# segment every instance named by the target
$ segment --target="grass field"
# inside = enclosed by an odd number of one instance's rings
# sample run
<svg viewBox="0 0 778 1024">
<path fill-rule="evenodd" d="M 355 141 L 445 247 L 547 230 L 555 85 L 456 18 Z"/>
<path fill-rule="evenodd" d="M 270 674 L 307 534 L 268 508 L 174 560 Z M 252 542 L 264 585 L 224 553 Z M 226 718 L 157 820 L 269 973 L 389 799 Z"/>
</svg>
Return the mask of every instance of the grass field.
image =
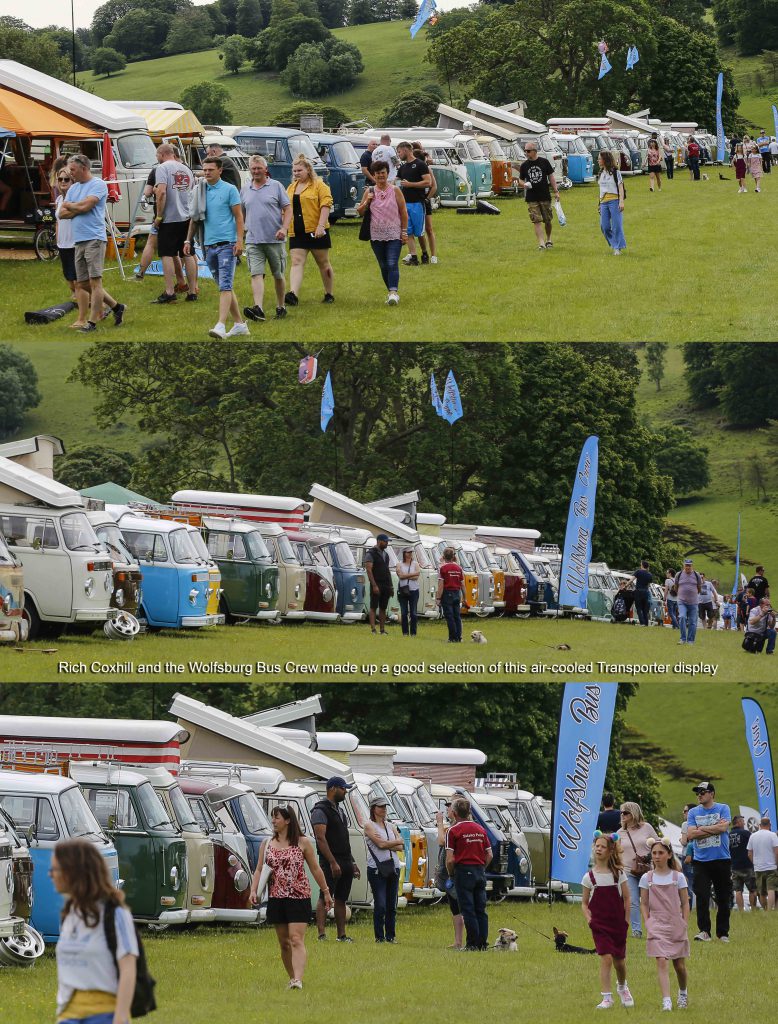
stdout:
<svg viewBox="0 0 778 1024">
<path fill-rule="evenodd" d="M 231 95 L 231 123 L 258 125 L 274 123 L 276 113 L 298 101 L 280 81 L 277 74 L 252 72 L 249 65 L 238 75 L 225 73 L 217 49 L 197 53 L 181 55 L 129 64 L 125 71 L 109 78 L 84 74 L 84 82 L 100 96 L 110 100 L 159 100 L 178 101 L 183 91 L 191 85 L 206 80 L 226 86 Z M 423 61 L 427 46 L 424 31 L 413 42 L 409 33 L 410 22 L 389 22 L 356 26 L 335 30 L 335 36 L 358 47 L 362 54 L 365 70 L 353 87 L 345 92 L 320 98 L 322 102 L 342 109 L 352 120 L 365 118 L 378 124 L 382 111 L 399 95 L 436 81 L 432 66 Z"/>
<path fill-rule="evenodd" d="M 349 928 L 355 945 L 315 941 L 315 930 L 308 929 L 308 964 L 303 991 L 287 991 L 274 933 L 268 927 L 250 931 L 201 928 L 193 932 L 144 937 L 150 968 L 157 981 L 158 1011 L 149 1018 L 158 1024 L 208 1024 L 214 1021 L 282 1020 L 297 1024 L 313 1019 L 323 1024 L 397 1024 L 415 1019 L 430 1024 L 447 1024 L 453 1019 L 497 1018 L 524 1021 L 551 1020 L 565 1024 L 597 1016 L 594 1008 L 599 999 L 598 962 L 595 957 L 558 955 L 548 937 L 554 925 L 569 931 L 572 942 L 591 948 L 591 935 L 576 904 L 544 905 L 506 902 L 490 908 L 490 932 L 495 938 L 498 927 L 512 927 L 518 933 L 519 955 L 459 954 L 446 948 L 453 938 L 449 910 L 443 907 L 400 911 L 397 946 L 375 945 L 369 914 L 360 914 Z M 694 943 L 689 964 L 689 1008 L 682 1017 L 689 1022 L 709 1022 L 713 1006 L 717 1019 L 732 1019 L 743 1012 L 743 993 L 748 993 L 748 1013 L 756 1022 L 769 1020 L 770 988 L 765 982 L 765 951 L 774 940 L 774 922 L 764 913 L 733 915 L 730 945 Z M 13 1024 L 36 1024 L 53 1019 L 56 985 L 54 954 L 49 953 L 30 970 L 2 969 L 0 981 L 3 1004 L 13 1008 Z M 646 957 L 644 943 L 630 937 L 627 951 L 629 985 L 636 1003 L 629 1019 L 653 1021 L 661 1005 L 654 963 Z"/>
<path fill-rule="evenodd" d="M 629 179 L 626 218 L 627 255 L 614 259 L 599 230 L 596 189 L 591 185 L 572 189 L 562 197 L 569 224 L 554 231 L 555 249 L 538 252 L 522 200 L 499 200 L 501 216 L 459 216 L 450 209 L 435 215 L 440 265 L 402 269 L 399 307 L 386 307 L 383 285 L 370 247 L 358 240 L 357 223 L 338 223 L 332 231 L 335 304 L 324 308 L 318 271 L 307 269 L 299 304 L 284 321 L 250 325 L 254 340 L 366 340 L 399 341 L 420 336 L 430 341 L 457 340 L 512 341 L 520 340 L 619 341 L 778 340 L 778 319 L 767 301 L 770 281 L 778 274 L 778 248 L 754 245 L 740 255 L 732 250 L 731 239 L 750 237 L 755 222 L 768 223 L 778 215 L 778 181 L 768 181 L 762 194 L 737 195 L 734 179 L 723 183 L 714 169 L 710 181 L 693 183 L 682 173 L 660 193 L 650 194 L 646 177 Z M 114 266 L 106 271 L 106 287 L 130 307 L 123 326 L 101 325 L 97 339 L 162 341 L 204 338 L 216 319 L 216 294 L 213 282 L 203 281 L 199 303 L 164 307 L 149 305 L 162 288 L 160 278 L 122 282 Z M 3 263 L 3 288 L 0 292 L 0 340 L 70 340 L 69 318 L 44 327 L 25 326 L 22 313 L 68 298 L 58 265 L 22 261 Z M 237 270 L 237 291 L 242 306 L 251 298 L 245 265 Z"/>
<path fill-rule="evenodd" d="M 386 637 L 371 635 L 365 623 L 349 627 L 308 623 L 274 626 L 209 627 L 199 631 L 163 631 L 140 637 L 128 644 L 106 640 L 101 631 L 27 643 L 22 650 L 0 647 L 0 679 L 7 681 L 173 681 L 241 681 L 246 678 L 312 681 L 565 681 L 576 679 L 627 681 L 633 678 L 659 680 L 668 684 L 690 678 L 688 666 L 713 665 L 716 675 L 700 673 L 691 678 L 731 682 L 744 678 L 766 682 L 775 678 L 774 662 L 766 656 L 752 657 L 741 650 L 738 634 L 700 632 L 693 648 L 677 646 L 678 633 L 666 628 L 619 627 L 608 623 L 502 619 L 472 622 L 465 620 L 463 645 L 449 646 L 444 622 L 424 622 L 416 639 L 404 638 L 395 625 Z M 487 646 L 469 643 L 469 631 L 480 627 L 489 640 Z M 667 665 L 666 672 L 659 674 L 643 666 Z M 570 650 L 558 650 L 559 644 L 569 644 Z M 101 666 L 118 666 L 114 673 Z"/>
</svg>

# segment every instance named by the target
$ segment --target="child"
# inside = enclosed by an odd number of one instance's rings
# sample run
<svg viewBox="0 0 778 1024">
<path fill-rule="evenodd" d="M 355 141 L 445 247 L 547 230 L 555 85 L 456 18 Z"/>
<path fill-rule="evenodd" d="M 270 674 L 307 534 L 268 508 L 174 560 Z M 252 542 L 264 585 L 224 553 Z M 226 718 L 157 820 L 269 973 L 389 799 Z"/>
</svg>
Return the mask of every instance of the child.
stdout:
<svg viewBox="0 0 778 1024">
<path fill-rule="evenodd" d="M 640 882 L 642 912 L 646 923 L 647 942 L 646 951 L 648 956 L 656 959 L 663 1011 L 672 1011 L 668 964 L 672 960 L 679 987 L 677 1002 L 678 1009 L 688 1006 L 686 959 L 690 952 L 688 934 L 689 901 L 687 881 L 673 853 L 670 841 L 664 838 L 654 838 L 647 841 L 654 868 L 642 876 Z"/>
<path fill-rule="evenodd" d="M 746 172 L 747 172 L 745 157 L 742 144 L 737 144 L 731 163 L 735 171 L 738 184 L 738 193 L 743 193 L 747 192 L 745 185 Z"/>
<path fill-rule="evenodd" d="M 617 977 L 617 991 L 623 1006 L 633 1008 L 634 1002 L 626 981 L 626 941 L 630 910 L 630 893 L 620 854 L 618 833 L 604 835 L 597 829 L 593 849 L 593 867 L 583 878 L 582 911 L 593 935 L 596 951 L 600 958 L 601 1001 L 596 1008 L 609 1010 L 613 1005 L 611 970 L 614 966 Z"/>
<path fill-rule="evenodd" d="M 724 603 L 722 609 L 722 613 L 723 629 L 728 631 L 732 630 L 732 624 L 735 619 L 737 612 L 737 606 L 735 602 L 735 595 L 724 595 Z"/>
<path fill-rule="evenodd" d="M 755 190 L 758 194 L 761 191 L 760 184 L 763 171 L 762 159 L 756 144 L 752 144 L 748 158 L 749 170 L 755 182 Z"/>
</svg>

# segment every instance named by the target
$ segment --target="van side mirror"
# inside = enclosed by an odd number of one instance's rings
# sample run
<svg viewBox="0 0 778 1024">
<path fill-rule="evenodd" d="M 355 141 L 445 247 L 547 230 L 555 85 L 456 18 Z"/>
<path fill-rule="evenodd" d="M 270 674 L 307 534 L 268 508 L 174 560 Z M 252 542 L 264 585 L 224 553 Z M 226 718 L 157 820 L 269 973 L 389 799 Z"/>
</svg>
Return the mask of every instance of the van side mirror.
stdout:
<svg viewBox="0 0 778 1024">
<path fill-rule="evenodd" d="M 228 549 L 227 553 L 227 557 L 230 561 L 234 559 L 234 550 L 232 549 Z"/>
<path fill-rule="evenodd" d="M 106 827 L 107 831 L 111 832 L 116 831 L 117 825 L 117 815 L 113 814 L 108 817 Z"/>
<path fill-rule="evenodd" d="M 25 834 L 27 839 L 28 846 L 32 846 L 37 840 L 37 829 L 34 823 L 28 827 Z"/>
</svg>

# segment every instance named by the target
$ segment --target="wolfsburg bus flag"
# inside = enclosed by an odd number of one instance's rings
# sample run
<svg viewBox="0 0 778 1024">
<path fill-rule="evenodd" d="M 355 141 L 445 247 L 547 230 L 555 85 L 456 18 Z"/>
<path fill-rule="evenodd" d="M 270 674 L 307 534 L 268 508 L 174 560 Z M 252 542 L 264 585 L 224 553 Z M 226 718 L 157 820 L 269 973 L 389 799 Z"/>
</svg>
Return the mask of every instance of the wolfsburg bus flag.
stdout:
<svg viewBox="0 0 778 1024">
<path fill-rule="evenodd" d="M 717 144 L 717 161 L 723 162 L 725 155 L 725 137 L 723 125 L 722 114 L 723 76 L 723 72 L 719 72 L 717 80 L 716 105 L 716 122 Z"/>
<path fill-rule="evenodd" d="M 758 801 L 758 807 L 761 815 L 770 819 L 772 829 L 775 830 L 778 823 L 778 815 L 776 808 L 775 781 L 767 726 L 763 711 L 759 703 L 749 698 L 742 698 L 742 705 L 745 721 L 746 737 L 753 764 Z"/>
<path fill-rule="evenodd" d="M 412 38 L 414 38 L 423 25 L 435 14 L 437 8 L 435 0 L 422 0 L 415 20 L 410 27 L 410 33 Z"/>
<path fill-rule="evenodd" d="M 325 432 L 330 421 L 334 413 L 335 403 L 330 374 L 328 370 L 325 380 L 322 393 L 320 416 L 321 431 Z"/>
<path fill-rule="evenodd" d="M 567 683 L 564 689 L 558 735 L 555 782 L 552 809 L 550 879 L 579 884 L 588 867 L 605 779 L 618 683 L 595 684 Z"/>
<path fill-rule="evenodd" d="M 598 475 L 598 436 L 590 436 L 584 443 L 574 481 L 570 504 L 560 576 L 559 607 L 569 606 L 585 609 L 587 605 L 588 587 L 588 566 L 591 560 L 595 505 Z"/>
</svg>

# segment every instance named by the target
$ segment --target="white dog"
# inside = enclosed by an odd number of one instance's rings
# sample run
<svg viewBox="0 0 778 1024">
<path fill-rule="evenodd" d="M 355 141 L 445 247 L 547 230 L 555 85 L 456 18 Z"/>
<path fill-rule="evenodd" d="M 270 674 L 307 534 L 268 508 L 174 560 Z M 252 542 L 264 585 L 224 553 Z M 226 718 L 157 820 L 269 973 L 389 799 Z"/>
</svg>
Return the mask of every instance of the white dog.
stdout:
<svg viewBox="0 0 778 1024">
<path fill-rule="evenodd" d="M 484 635 L 480 630 L 473 630 L 471 633 L 471 642 L 479 644 L 485 644 L 488 642 L 486 637 Z"/>
<path fill-rule="evenodd" d="M 513 930 L 506 928 L 499 929 L 499 936 L 497 941 L 491 949 L 500 952 L 518 952 L 517 941 L 517 934 Z"/>
</svg>

